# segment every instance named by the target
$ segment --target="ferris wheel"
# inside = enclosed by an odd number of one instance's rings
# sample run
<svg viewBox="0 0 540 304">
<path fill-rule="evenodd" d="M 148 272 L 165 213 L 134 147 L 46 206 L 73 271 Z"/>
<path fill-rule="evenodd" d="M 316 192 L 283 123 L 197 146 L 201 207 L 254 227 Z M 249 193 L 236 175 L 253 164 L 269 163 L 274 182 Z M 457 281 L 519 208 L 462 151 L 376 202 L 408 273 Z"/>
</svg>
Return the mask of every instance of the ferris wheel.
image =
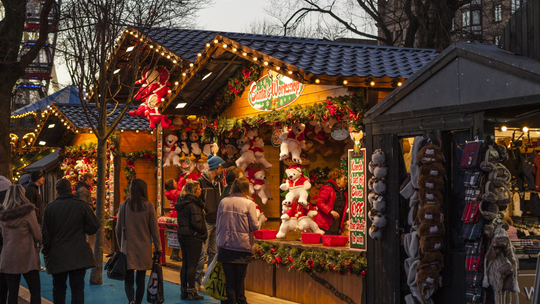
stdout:
<svg viewBox="0 0 540 304">
<path fill-rule="evenodd" d="M 50 85 L 57 86 L 57 81 L 56 74 L 54 70 L 54 60 L 57 38 L 57 17 L 59 13 L 60 0 L 53 5 L 48 17 L 49 34 L 45 46 L 40 50 L 38 55 L 32 63 L 26 68 L 25 72 L 18 80 L 14 93 L 12 109 L 15 110 L 40 100 L 46 96 Z M 19 53 L 19 58 L 28 52 L 36 42 L 39 37 L 40 23 L 40 16 L 45 0 L 28 0 L 26 7 L 26 19 L 22 43 Z"/>
</svg>

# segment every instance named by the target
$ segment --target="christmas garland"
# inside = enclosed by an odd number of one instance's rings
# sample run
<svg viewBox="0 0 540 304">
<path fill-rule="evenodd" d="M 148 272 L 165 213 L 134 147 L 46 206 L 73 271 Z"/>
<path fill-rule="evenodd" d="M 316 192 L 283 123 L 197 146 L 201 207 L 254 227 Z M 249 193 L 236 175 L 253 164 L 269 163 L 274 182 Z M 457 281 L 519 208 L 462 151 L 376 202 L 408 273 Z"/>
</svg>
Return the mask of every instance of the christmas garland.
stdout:
<svg viewBox="0 0 540 304">
<path fill-rule="evenodd" d="M 234 118 L 220 117 L 216 119 L 206 127 L 204 137 L 211 138 L 226 132 L 236 131 L 237 132 L 244 132 L 250 128 L 259 128 L 262 126 L 278 126 L 289 125 L 295 122 L 306 122 L 315 120 L 321 123 L 333 119 L 340 121 L 347 118 L 353 131 L 363 130 L 363 115 L 367 107 L 367 102 L 364 88 L 349 88 L 350 95 L 335 97 L 327 97 L 327 102 L 304 107 L 298 105 L 288 107 L 278 111 L 275 110 L 262 113 L 256 116 L 241 118 Z"/>
<path fill-rule="evenodd" d="M 206 109 L 210 114 L 211 117 L 217 117 L 227 108 L 233 103 L 237 96 L 241 96 L 246 87 L 259 78 L 260 71 L 264 68 L 256 64 L 249 63 L 239 68 L 232 77 L 230 77 L 226 85 L 225 85 L 217 92 L 214 100 L 210 103 L 213 107 L 206 107 Z"/>
<path fill-rule="evenodd" d="M 256 242 L 253 254 L 254 259 L 261 259 L 271 264 L 276 264 L 285 266 L 291 269 L 295 269 L 300 272 L 315 273 L 327 271 L 335 272 L 343 275 L 348 273 L 358 275 L 365 277 L 367 265 L 367 261 L 365 257 L 345 251 L 338 252 L 334 251 L 329 251 L 305 249 L 301 249 L 296 247 L 292 247 L 281 244 L 277 246 L 272 245 L 265 242 Z"/>
<path fill-rule="evenodd" d="M 97 143 L 84 143 L 78 145 L 65 147 L 59 151 L 59 155 L 61 159 L 66 158 L 95 158 L 97 155 Z"/>
<path fill-rule="evenodd" d="M 132 180 L 136 178 L 136 172 L 134 167 L 137 160 L 143 159 L 147 161 L 156 161 L 157 154 L 155 152 L 147 150 L 148 151 L 134 151 L 124 155 L 126 158 L 126 163 L 124 169 L 125 174 L 127 183 L 124 189 L 125 197 L 127 197 L 129 193 L 129 187 Z"/>
</svg>

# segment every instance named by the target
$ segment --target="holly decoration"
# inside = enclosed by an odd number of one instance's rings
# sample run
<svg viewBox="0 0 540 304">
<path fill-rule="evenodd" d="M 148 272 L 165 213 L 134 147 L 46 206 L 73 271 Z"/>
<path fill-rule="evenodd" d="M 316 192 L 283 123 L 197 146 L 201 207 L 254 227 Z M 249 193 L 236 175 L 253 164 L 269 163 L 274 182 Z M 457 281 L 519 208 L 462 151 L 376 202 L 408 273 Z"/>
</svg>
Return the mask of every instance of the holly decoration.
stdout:
<svg viewBox="0 0 540 304">
<path fill-rule="evenodd" d="M 262 259 L 268 263 L 282 265 L 289 269 L 295 269 L 300 272 L 315 273 L 329 271 L 338 273 L 342 275 L 348 274 L 361 275 L 367 269 L 367 260 L 364 256 L 344 251 L 339 252 L 307 249 L 302 249 L 281 244 L 277 246 L 264 242 L 256 242 L 254 247 L 253 256 L 256 259 Z"/>
<path fill-rule="evenodd" d="M 126 159 L 126 163 L 124 167 L 125 177 L 126 175 L 127 184 L 124 189 L 125 197 L 127 197 L 129 193 L 129 187 L 132 180 L 136 178 L 135 163 L 138 160 L 142 160 L 155 162 L 157 157 L 156 152 L 147 150 L 145 151 L 135 151 L 125 154 Z"/>
</svg>

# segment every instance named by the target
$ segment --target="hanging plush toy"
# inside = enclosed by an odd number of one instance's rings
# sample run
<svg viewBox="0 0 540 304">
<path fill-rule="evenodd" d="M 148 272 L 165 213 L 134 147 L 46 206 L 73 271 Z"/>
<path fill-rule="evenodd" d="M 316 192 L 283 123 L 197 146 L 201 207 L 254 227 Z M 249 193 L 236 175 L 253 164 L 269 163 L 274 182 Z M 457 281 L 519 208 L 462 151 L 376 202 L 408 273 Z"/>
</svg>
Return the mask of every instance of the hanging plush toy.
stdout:
<svg viewBox="0 0 540 304">
<path fill-rule="evenodd" d="M 189 145 L 188 144 L 189 138 L 188 133 L 184 130 L 179 132 L 179 140 L 178 145 L 183 153 L 186 155 L 189 155 L 190 153 Z"/>
<path fill-rule="evenodd" d="M 178 155 L 181 153 L 181 149 L 177 146 L 178 137 L 177 136 L 173 134 L 169 134 L 165 139 L 165 144 L 163 149 L 164 153 L 163 162 L 163 167 L 165 168 L 170 166 L 171 164 L 175 166 L 180 166 L 179 157 Z"/>
<path fill-rule="evenodd" d="M 197 132 L 193 131 L 192 131 L 189 136 L 189 144 L 190 150 L 193 155 L 197 157 L 201 155 L 202 152 L 200 148 L 199 135 Z"/>
<path fill-rule="evenodd" d="M 290 131 L 282 133 L 280 136 L 281 145 L 280 148 L 280 160 L 283 160 L 289 157 L 290 152 L 292 159 L 295 163 L 301 164 L 302 162 L 300 155 L 302 150 L 306 148 L 304 136 L 305 125 L 296 121 L 291 127 Z"/>
<path fill-rule="evenodd" d="M 311 188 L 311 184 L 307 178 L 305 177 L 301 168 L 297 166 L 291 166 L 286 169 L 287 181 L 279 186 L 282 191 L 288 191 L 282 203 L 285 208 L 289 206 L 295 201 L 304 206 L 308 206 L 308 201 L 307 201 L 309 193 L 307 191 Z"/>
<path fill-rule="evenodd" d="M 274 200 L 268 188 L 270 184 L 266 179 L 266 177 L 264 169 L 259 169 L 257 170 L 247 170 L 249 180 L 254 191 L 253 192 L 260 198 L 262 203 L 266 204 L 268 200 Z"/>
<path fill-rule="evenodd" d="M 161 123 L 163 128 L 168 128 L 172 121 L 168 120 L 167 115 L 161 115 L 158 109 L 158 107 L 169 94 L 169 86 L 172 85 L 168 82 L 169 76 L 167 69 L 145 69 L 142 74 L 142 78 L 134 83 L 137 84 L 142 84 L 141 88 L 138 91 L 133 98 L 138 100 L 142 100 L 142 103 L 137 110 L 128 112 L 132 116 L 139 116 L 147 118 L 150 122 L 150 128 L 154 129 L 157 124 Z"/>
<path fill-rule="evenodd" d="M 236 164 L 237 155 L 239 150 L 236 145 L 235 139 L 231 137 L 227 137 L 223 139 L 224 146 L 225 145 L 223 150 L 224 152 L 222 156 L 225 162 L 224 168 L 227 168 L 231 166 L 235 166 Z"/>
<path fill-rule="evenodd" d="M 247 132 L 246 136 L 250 142 L 250 150 L 253 151 L 255 158 L 255 163 L 261 164 L 264 168 L 268 169 L 272 167 L 272 164 L 267 161 L 265 157 L 263 147 L 264 149 L 264 143 L 263 139 L 258 136 L 258 129 L 254 129 Z"/>
<path fill-rule="evenodd" d="M 253 151 L 249 149 L 250 147 L 249 139 L 244 135 L 241 135 L 239 139 L 237 140 L 237 144 L 240 151 L 241 155 L 236 161 L 236 166 L 242 169 L 242 170 L 246 170 L 248 166 L 256 161 L 255 155 Z"/>
</svg>

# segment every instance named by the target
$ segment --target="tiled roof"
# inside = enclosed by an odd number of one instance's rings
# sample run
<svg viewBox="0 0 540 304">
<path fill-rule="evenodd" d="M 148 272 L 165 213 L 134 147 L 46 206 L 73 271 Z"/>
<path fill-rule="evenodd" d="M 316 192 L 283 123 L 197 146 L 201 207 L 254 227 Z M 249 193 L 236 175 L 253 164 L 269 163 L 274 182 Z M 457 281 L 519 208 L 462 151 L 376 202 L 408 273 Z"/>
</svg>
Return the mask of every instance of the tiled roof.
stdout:
<svg viewBox="0 0 540 304">
<path fill-rule="evenodd" d="M 78 89 L 74 86 L 70 85 L 38 101 L 16 110 L 12 112 L 12 115 L 22 114 L 27 112 L 32 111 L 44 110 L 49 105 L 53 103 L 58 104 L 80 104 Z"/>
<path fill-rule="evenodd" d="M 351 77 L 355 76 L 365 78 L 372 76 L 378 78 L 386 77 L 395 78 L 401 77 L 408 78 L 438 55 L 434 49 L 423 49 L 392 47 L 328 41 L 318 39 L 249 34 L 225 32 L 181 29 L 154 28 L 149 32 L 148 37 L 182 58 L 191 62 L 197 60 L 197 54 L 204 51 L 207 43 L 211 42 L 217 34 L 248 47 L 302 69 L 308 74 Z"/>
<path fill-rule="evenodd" d="M 89 128 L 91 127 L 86 118 L 82 105 L 55 104 L 59 111 L 78 128 Z M 119 123 L 116 129 L 135 130 L 152 130 L 148 127 L 149 123 L 146 119 L 139 117 L 132 117 L 127 113 Z M 111 125 L 121 112 L 123 105 L 119 105 L 112 114 L 107 117 L 107 124 Z M 89 109 L 98 117 L 97 108 L 90 104 Z M 97 122 L 95 118 L 90 114 L 90 118 L 95 125 Z M 114 107 L 109 105 L 108 112 L 113 111 Z M 131 106 L 131 110 L 137 109 L 137 106 Z"/>
</svg>

